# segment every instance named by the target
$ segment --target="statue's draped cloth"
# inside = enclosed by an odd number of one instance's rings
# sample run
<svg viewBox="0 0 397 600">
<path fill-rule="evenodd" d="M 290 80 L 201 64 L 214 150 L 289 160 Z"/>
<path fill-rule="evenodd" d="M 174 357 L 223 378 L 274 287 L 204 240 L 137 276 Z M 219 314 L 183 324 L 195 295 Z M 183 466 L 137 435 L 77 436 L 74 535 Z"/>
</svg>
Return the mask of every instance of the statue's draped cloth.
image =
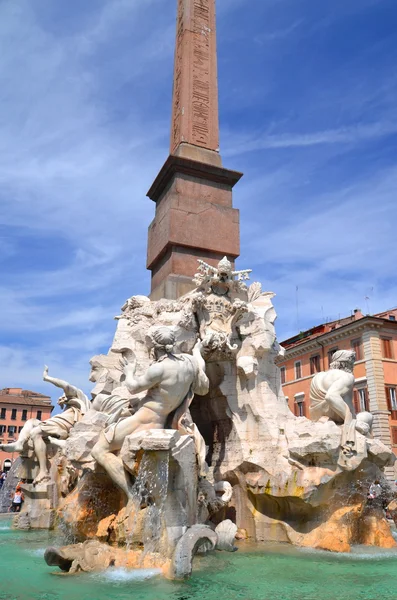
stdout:
<svg viewBox="0 0 397 600">
<path fill-rule="evenodd" d="M 64 437 L 59 433 L 61 432 L 67 437 L 71 429 L 81 418 L 81 411 L 74 407 L 66 409 L 63 413 L 51 417 L 45 421 L 41 422 L 40 425 L 42 431 L 45 436 Z"/>
</svg>

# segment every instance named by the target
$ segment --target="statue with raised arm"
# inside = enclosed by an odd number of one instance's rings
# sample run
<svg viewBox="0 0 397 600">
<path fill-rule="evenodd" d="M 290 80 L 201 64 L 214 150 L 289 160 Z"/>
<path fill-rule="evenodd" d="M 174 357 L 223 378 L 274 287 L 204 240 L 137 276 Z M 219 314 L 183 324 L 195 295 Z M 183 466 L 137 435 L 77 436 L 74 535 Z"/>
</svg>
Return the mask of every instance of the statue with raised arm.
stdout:
<svg viewBox="0 0 397 600">
<path fill-rule="evenodd" d="M 171 328 L 164 326 L 158 326 L 149 330 L 146 340 L 148 347 L 154 351 L 154 361 L 142 376 L 136 376 L 137 359 L 133 358 L 125 366 L 125 384 L 132 395 L 142 394 L 136 411 L 132 416 L 124 418 L 111 425 L 102 433 L 91 454 L 107 472 L 113 481 L 130 497 L 131 492 L 121 458 L 114 454 L 120 450 L 126 437 L 137 432 L 150 429 L 179 428 L 193 398 L 194 394 L 205 395 L 209 388 L 209 381 L 205 373 L 205 362 L 201 354 L 202 344 L 199 340 L 193 350 L 193 354 L 174 354 L 175 336 Z"/>
<path fill-rule="evenodd" d="M 58 405 L 64 409 L 63 413 L 51 417 L 43 422 L 36 419 L 29 419 L 24 425 L 16 442 L 0 445 L 0 449 L 6 452 L 14 452 L 23 453 L 33 450 L 39 465 L 39 472 L 33 483 L 36 484 L 42 483 L 50 479 L 47 462 L 47 443 L 51 443 L 55 445 L 62 446 L 62 442 L 68 438 L 71 429 L 81 418 L 87 411 L 90 407 L 90 402 L 86 396 L 81 390 L 65 381 L 48 375 L 48 366 L 44 367 L 43 380 L 53 384 L 57 387 L 61 388 L 64 392 L 58 401 Z"/>
<path fill-rule="evenodd" d="M 341 350 L 334 353 L 329 371 L 317 373 L 312 380 L 310 390 L 310 415 L 313 421 L 326 417 L 338 424 L 343 424 L 341 444 L 342 453 L 347 460 L 356 452 L 356 430 L 365 435 L 369 433 L 372 423 L 372 415 L 367 412 L 363 412 L 356 416 L 353 404 L 353 391 L 355 380 L 353 373 L 355 358 L 355 352 L 347 350 Z"/>
</svg>

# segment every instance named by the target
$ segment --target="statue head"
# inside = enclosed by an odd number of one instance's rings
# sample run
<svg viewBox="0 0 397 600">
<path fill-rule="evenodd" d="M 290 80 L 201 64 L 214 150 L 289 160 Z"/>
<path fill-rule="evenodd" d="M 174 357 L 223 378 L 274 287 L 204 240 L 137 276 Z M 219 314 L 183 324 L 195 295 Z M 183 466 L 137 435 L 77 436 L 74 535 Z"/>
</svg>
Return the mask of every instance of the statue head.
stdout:
<svg viewBox="0 0 397 600">
<path fill-rule="evenodd" d="M 62 394 L 59 398 L 57 402 L 58 405 L 63 409 L 67 406 L 68 402 L 68 399 L 65 394 Z"/>
<path fill-rule="evenodd" d="M 114 353 L 107 356 L 103 354 L 94 356 L 90 361 L 91 369 L 89 380 L 95 383 L 102 380 L 104 376 L 108 377 L 111 376 L 111 378 L 118 382 L 122 373 L 122 369 L 120 365 L 120 354 Z"/>
<path fill-rule="evenodd" d="M 165 353 L 167 354 L 171 353 L 175 344 L 176 340 L 175 335 L 171 328 L 166 326 L 156 326 L 151 328 L 150 328 L 147 334 L 147 342 L 149 349 L 154 349 L 156 355 Z"/>
<path fill-rule="evenodd" d="M 123 371 L 120 362 L 120 355 L 116 353 L 112 353 L 107 355 L 102 354 L 94 356 L 90 361 L 91 369 L 89 380 L 96 384 L 94 388 L 91 392 L 92 396 L 94 397 L 100 393 L 111 393 L 112 390 L 119 385 L 123 378 Z"/>
<path fill-rule="evenodd" d="M 356 358 L 355 352 L 347 350 L 341 350 L 334 353 L 332 357 L 332 361 L 330 365 L 330 369 L 336 369 L 343 370 L 348 372 L 352 372 L 354 367 L 354 363 Z"/>
</svg>

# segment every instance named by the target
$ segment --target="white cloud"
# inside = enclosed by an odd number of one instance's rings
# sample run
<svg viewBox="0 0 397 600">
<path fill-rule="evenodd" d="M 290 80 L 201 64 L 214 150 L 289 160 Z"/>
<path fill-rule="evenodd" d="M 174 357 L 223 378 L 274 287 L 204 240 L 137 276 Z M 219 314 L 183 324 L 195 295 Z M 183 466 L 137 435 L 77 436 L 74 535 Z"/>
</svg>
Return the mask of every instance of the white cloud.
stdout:
<svg viewBox="0 0 397 600">
<path fill-rule="evenodd" d="M 276 135 L 263 133 L 259 136 L 238 136 L 233 140 L 232 134 L 229 138 L 224 155 L 228 156 L 241 155 L 245 153 L 260 150 L 299 148 L 322 145 L 334 145 L 357 144 L 397 133 L 397 121 L 387 121 L 385 122 L 364 123 L 352 126 L 307 133 L 281 133 Z"/>
</svg>

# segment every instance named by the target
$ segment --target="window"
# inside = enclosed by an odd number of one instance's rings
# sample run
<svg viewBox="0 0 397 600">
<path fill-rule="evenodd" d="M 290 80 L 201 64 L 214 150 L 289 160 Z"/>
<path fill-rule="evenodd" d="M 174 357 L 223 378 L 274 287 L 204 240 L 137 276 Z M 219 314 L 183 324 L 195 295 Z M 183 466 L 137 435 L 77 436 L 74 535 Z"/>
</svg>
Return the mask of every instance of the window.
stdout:
<svg viewBox="0 0 397 600">
<path fill-rule="evenodd" d="M 39 410 L 37 412 L 36 418 L 39 420 L 41 420 L 42 416 L 42 412 L 43 411 Z"/>
<path fill-rule="evenodd" d="M 14 435 L 16 433 L 17 427 L 15 426 L 8 426 L 8 432 L 10 435 Z"/>
<path fill-rule="evenodd" d="M 25 409 L 23 410 L 22 411 L 22 415 L 21 419 L 22 421 L 26 421 L 27 419 L 27 410 Z"/>
<path fill-rule="evenodd" d="M 320 355 L 316 355 L 311 357 L 310 358 L 310 371 L 311 375 L 313 375 L 318 372 L 321 371 L 320 362 Z"/>
<path fill-rule="evenodd" d="M 12 409 L 11 420 L 16 420 L 17 418 L 17 409 Z"/>
<path fill-rule="evenodd" d="M 294 410 L 294 415 L 300 417 L 304 417 L 305 415 L 305 408 L 304 393 L 300 393 L 300 394 L 295 395 Z"/>
<path fill-rule="evenodd" d="M 363 387 L 364 388 L 355 389 L 353 393 L 353 400 L 355 412 L 357 413 L 365 411 L 369 411 L 369 407 L 368 392 L 367 388 Z"/>
<path fill-rule="evenodd" d="M 351 345 L 352 350 L 355 352 L 356 357 L 356 361 L 362 360 L 363 357 L 362 354 L 361 340 L 359 339 L 354 339 L 356 340 L 352 340 Z"/>
<path fill-rule="evenodd" d="M 390 321 L 396 321 L 396 316 L 394 315 L 389 315 L 389 317 L 388 317 Z"/>
<path fill-rule="evenodd" d="M 6 420 L 6 408 L 1 408 L 0 417 L 0 419 L 4 420 L 5 418 Z"/>
<path fill-rule="evenodd" d="M 393 419 L 397 419 L 397 400 L 396 387 L 394 386 L 386 386 L 385 391 L 388 409 L 391 413 L 391 418 Z"/>
<path fill-rule="evenodd" d="M 19 432 L 20 434 L 23 428 L 23 426 L 19 426 L 18 430 L 18 434 Z"/>
<path fill-rule="evenodd" d="M 328 351 L 328 367 L 330 367 L 334 353 L 338 351 L 338 348 L 336 347 Z"/>
<path fill-rule="evenodd" d="M 6 431 L 6 426 L 4 425 L 0 425 L 0 435 L 4 434 Z"/>
<path fill-rule="evenodd" d="M 382 354 L 383 358 L 389 359 L 393 359 L 392 344 L 392 340 L 389 338 L 381 338 L 382 350 Z"/>
<path fill-rule="evenodd" d="M 392 443 L 393 446 L 397 446 L 397 427 L 391 427 L 391 431 Z"/>
<path fill-rule="evenodd" d="M 295 379 L 300 379 L 302 376 L 302 372 L 301 361 L 297 361 L 296 363 L 295 361 Z"/>
<path fill-rule="evenodd" d="M 286 381 L 286 369 L 285 367 L 281 367 L 280 370 L 281 379 L 281 383 L 284 384 Z"/>
</svg>

